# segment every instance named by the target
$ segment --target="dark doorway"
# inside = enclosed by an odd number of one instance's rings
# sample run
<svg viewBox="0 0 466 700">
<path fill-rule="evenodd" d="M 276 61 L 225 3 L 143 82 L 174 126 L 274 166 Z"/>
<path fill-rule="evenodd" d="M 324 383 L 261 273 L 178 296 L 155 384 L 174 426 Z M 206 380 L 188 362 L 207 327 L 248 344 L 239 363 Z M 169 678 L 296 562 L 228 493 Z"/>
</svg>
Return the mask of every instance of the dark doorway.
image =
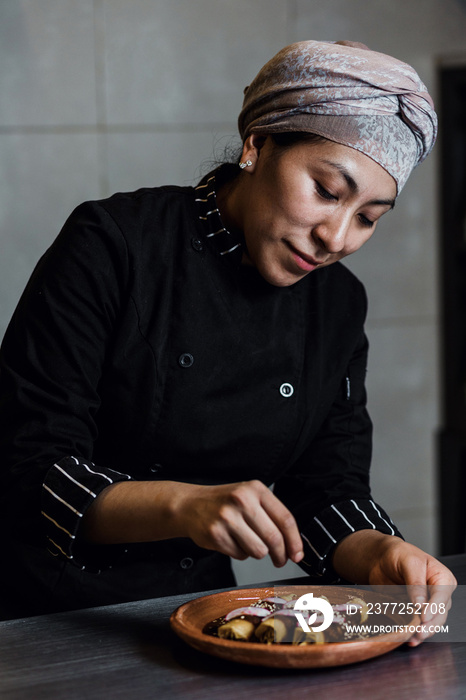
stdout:
<svg viewBox="0 0 466 700">
<path fill-rule="evenodd" d="M 439 457 L 438 482 L 440 498 L 440 542 L 441 554 L 452 554 L 465 551 L 466 537 L 466 64 L 459 67 L 443 67 L 440 71 L 441 194 L 440 223 L 441 281 L 442 377 L 442 426 L 439 438 Z"/>
</svg>

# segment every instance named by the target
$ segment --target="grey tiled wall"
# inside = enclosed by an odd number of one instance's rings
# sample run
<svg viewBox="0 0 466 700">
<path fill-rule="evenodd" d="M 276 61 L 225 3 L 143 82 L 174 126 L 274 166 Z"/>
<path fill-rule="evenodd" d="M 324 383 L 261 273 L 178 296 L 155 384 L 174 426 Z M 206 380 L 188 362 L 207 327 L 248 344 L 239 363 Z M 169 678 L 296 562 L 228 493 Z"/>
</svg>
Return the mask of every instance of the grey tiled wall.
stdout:
<svg viewBox="0 0 466 700">
<path fill-rule="evenodd" d="M 0 332 L 1 336 L 35 261 L 56 235 L 68 213 L 82 200 L 147 185 L 192 183 L 201 172 L 200 165 L 236 136 L 236 120 L 244 88 L 264 62 L 285 44 L 305 38 L 358 40 L 412 63 L 435 92 L 435 61 L 439 54 L 466 50 L 466 12 L 459 0 L 326 0 L 162 0 L 2 0 L 0 7 Z M 373 483 L 375 495 L 392 514 L 409 540 L 435 553 L 436 493 L 434 485 L 434 439 L 439 420 L 438 398 L 437 161 L 435 154 L 410 180 L 395 209 L 380 225 L 372 241 L 348 263 L 366 283 L 370 301 L 368 328 L 372 348 L 367 386 L 375 428 Z M 236 566 L 241 583 L 280 575 L 266 562 L 246 562 Z M 298 570 L 287 565 L 285 575 Z"/>
</svg>

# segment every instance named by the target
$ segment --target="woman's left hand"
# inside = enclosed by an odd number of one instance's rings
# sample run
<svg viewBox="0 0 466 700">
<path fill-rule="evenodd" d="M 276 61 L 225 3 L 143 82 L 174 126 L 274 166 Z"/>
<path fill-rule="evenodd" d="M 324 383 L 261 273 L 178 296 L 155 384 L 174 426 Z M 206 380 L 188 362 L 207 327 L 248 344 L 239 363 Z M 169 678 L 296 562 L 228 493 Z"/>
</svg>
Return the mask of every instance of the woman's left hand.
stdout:
<svg viewBox="0 0 466 700">
<path fill-rule="evenodd" d="M 338 575 L 359 584 L 382 585 L 409 585 L 409 594 L 413 603 L 421 603 L 423 610 L 421 615 L 420 630 L 414 634 L 408 644 L 415 647 L 434 633 L 434 628 L 444 624 L 451 606 L 451 596 L 458 583 L 450 570 L 429 554 L 397 537 L 370 530 L 361 530 L 350 535 L 339 543 L 335 549 L 333 560 L 333 566 Z"/>
</svg>

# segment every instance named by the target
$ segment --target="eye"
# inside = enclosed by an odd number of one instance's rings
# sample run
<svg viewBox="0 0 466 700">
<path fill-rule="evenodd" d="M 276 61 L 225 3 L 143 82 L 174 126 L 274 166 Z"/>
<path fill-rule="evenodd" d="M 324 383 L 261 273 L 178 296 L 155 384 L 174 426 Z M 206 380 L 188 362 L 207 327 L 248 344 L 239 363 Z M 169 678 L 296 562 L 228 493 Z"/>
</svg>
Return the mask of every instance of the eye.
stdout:
<svg viewBox="0 0 466 700">
<path fill-rule="evenodd" d="M 361 214 L 360 213 L 359 218 L 361 225 L 367 228 L 371 228 L 373 227 L 375 222 L 371 220 L 368 219 L 365 215 Z"/>
<path fill-rule="evenodd" d="M 329 201 L 337 201 L 338 198 L 334 195 L 329 192 L 317 181 L 315 182 L 316 186 L 316 189 L 319 195 L 323 198 Z"/>
</svg>

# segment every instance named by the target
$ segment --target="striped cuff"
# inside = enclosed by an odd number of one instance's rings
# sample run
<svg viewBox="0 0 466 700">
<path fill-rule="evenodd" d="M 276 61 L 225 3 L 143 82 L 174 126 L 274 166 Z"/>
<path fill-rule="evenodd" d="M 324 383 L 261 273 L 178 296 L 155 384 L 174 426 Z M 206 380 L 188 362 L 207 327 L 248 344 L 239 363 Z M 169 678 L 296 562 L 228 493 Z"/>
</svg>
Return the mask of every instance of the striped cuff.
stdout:
<svg viewBox="0 0 466 700">
<path fill-rule="evenodd" d="M 56 556 L 60 554 L 70 560 L 74 559 L 73 548 L 77 531 L 82 518 L 87 509 L 102 490 L 111 484 L 121 481 L 131 480 L 130 476 L 108 468 L 97 467 L 90 461 L 70 456 L 60 460 L 48 471 L 42 487 L 42 515 L 45 520 L 46 535 L 49 543 L 49 551 Z"/>
<path fill-rule="evenodd" d="M 371 499 L 354 499 L 329 506 L 313 519 L 301 534 L 303 539 L 305 556 L 300 564 L 309 574 L 319 576 L 334 581 L 338 579 L 330 564 L 329 557 L 337 543 L 352 532 L 365 529 L 372 529 L 402 538 L 401 534 L 385 511 Z"/>
</svg>

